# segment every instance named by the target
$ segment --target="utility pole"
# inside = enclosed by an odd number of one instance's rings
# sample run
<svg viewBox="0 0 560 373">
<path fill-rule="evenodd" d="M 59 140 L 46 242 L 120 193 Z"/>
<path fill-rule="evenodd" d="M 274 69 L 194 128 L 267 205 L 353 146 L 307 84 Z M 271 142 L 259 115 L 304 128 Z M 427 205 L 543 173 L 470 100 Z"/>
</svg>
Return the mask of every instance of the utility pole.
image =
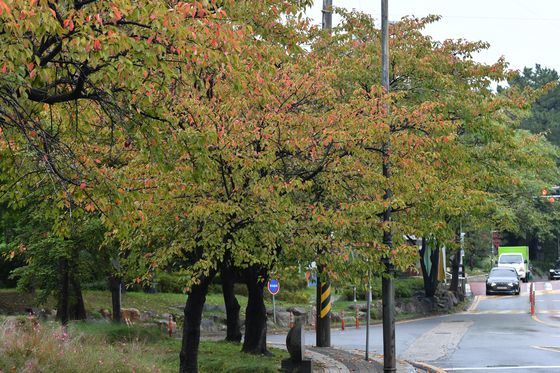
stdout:
<svg viewBox="0 0 560 373">
<path fill-rule="evenodd" d="M 318 268 L 316 300 L 316 346 L 321 347 L 330 347 L 331 345 L 330 339 L 331 335 L 330 327 L 331 307 L 331 285 L 329 280 L 324 272 L 325 265 L 320 262 L 321 258 L 318 259 Z M 332 27 L 332 0 L 323 0 L 322 19 L 322 28 L 329 31 Z M 332 244 L 333 234 L 331 231 L 331 250 L 332 248 Z M 321 249 L 319 252 L 319 258 L 321 255 Z"/>
<path fill-rule="evenodd" d="M 383 320 L 383 339 L 384 361 L 384 372 L 396 372 L 395 335 L 395 323 L 394 314 L 395 310 L 394 297 L 394 283 L 393 276 L 394 268 L 389 258 L 382 258 L 385 265 L 385 274 L 382 279 L 382 298 Z M 381 0 L 381 41 L 382 63 L 382 85 L 386 94 L 389 94 L 389 44 L 388 21 L 388 0 Z M 383 215 L 383 224 L 384 228 L 383 237 L 383 243 L 392 250 L 393 244 L 393 239 L 390 224 L 392 217 L 392 208 L 389 203 Z M 390 139 L 387 139 L 382 146 L 383 165 L 382 166 L 384 179 L 387 181 L 391 178 L 391 163 L 390 156 L 391 144 Z M 386 186 L 383 198 L 386 201 L 392 199 L 393 193 L 390 187 Z M 385 103 L 385 110 L 388 116 L 390 109 L 388 103 Z"/>
<path fill-rule="evenodd" d="M 332 0 L 323 0 L 322 19 L 322 29 L 328 29 L 328 30 L 332 29 Z"/>
</svg>

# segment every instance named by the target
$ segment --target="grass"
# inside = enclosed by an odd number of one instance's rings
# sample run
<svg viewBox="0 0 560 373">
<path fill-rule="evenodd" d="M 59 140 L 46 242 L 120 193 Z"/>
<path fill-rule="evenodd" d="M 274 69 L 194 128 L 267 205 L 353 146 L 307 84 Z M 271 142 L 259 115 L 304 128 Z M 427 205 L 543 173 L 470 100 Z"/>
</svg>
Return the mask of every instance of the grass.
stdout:
<svg viewBox="0 0 560 373">
<path fill-rule="evenodd" d="M 30 324 L 11 329 L 5 325 L 0 328 L 0 371 L 8 372 L 45 373 L 55 373 L 91 372 L 108 373 L 113 372 L 158 373 L 177 372 L 179 365 L 180 340 L 168 337 L 157 328 L 141 326 L 129 327 L 102 323 L 72 323 L 65 334 L 56 324 L 46 323 L 34 327 Z M 280 360 L 287 357 L 287 351 L 272 349 L 272 357 L 249 355 L 240 352 L 240 345 L 223 342 L 202 341 L 199 350 L 199 369 L 201 373 L 230 372 L 277 372 L 280 366 Z"/>
</svg>

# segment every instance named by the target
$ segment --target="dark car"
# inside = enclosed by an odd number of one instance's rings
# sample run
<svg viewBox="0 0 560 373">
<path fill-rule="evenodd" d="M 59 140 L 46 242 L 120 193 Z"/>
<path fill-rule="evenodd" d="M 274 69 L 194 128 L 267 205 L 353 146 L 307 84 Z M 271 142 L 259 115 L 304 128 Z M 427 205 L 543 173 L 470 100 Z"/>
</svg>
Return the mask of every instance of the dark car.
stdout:
<svg viewBox="0 0 560 373">
<path fill-rule="evenodd" d="M 560 259 L 557 259 L 555 263 L 554 268 L 553 268 L 549 270 L 548 279 L 551 280 L 555 280 L 560 279 Z"/>
<path fill-rule="evenodd" d="M 496 267 L 491 270 L 488 276 L 486 284 L 486 295 L 503 293 L 506 294 L 511 294 L 518 295 L 520 292 L 520 288 L 518 274 L 514 268 L 500 268 Z"/>
</svg>

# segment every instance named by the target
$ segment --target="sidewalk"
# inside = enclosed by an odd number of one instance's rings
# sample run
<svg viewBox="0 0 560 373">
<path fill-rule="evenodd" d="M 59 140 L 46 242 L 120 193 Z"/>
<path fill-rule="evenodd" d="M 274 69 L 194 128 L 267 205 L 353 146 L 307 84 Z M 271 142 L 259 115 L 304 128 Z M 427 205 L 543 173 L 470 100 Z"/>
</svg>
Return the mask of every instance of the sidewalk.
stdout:
<svg viewBox="0 0 560 373">
<path fill-rule="evenodd" d="M 357 351 L 351 352 L 334 348 L 323 348 L 306 346 L 305 356 L 313 360 L 314 372 L 321 373 L 383 373 L 383 356 L 379 355 L 370 356 L 369 361 L 365 361 L 363 351 Z M 397 373 L 439 373 L 444 371 L 437 368 L 426 365 L 416 363 L 412 364 L 406 361 L 397 361 Z M 278 344 L 273 344 L 272 347 L 285 349 L 285 346 Z"/>
</svg>

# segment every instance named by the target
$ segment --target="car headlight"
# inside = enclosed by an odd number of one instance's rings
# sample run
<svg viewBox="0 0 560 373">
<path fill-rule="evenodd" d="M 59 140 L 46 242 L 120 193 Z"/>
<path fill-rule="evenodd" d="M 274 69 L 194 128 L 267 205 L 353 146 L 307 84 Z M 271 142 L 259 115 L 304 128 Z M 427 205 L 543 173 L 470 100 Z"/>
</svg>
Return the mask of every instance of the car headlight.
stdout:
<svg viewBox="0 0 560 373">
<path fill-rule="evenodd" d="M 514 285 L 513 282 L 510 282 L 509 284 L 508 282 L 508 286 L 512 287 Z"/>
<path fill-rule="evenodd" d="M 556 270 L 550 269 L 549 272 L 554 273 L 555 271 Z"/>
<path fill-rule="evenodd" d="M 491 284 L 492 287 L 496 286 L 496 284 L 497 283 L 493 282 Z"/>
</svg>

